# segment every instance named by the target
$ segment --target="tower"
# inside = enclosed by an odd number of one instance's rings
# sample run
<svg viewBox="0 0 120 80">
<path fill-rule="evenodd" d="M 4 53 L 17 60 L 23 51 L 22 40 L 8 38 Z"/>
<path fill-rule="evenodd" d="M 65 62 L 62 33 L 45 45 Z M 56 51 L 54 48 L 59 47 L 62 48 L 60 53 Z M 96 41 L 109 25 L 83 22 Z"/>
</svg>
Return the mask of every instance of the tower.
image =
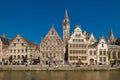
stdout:
<svg viewBox="0 0 120 80">
<path fill-rule="evenodd" d="M 66 9 L 65 14 L 62 24 L 63 28 L 63 39 L 65 47 L 65 62 L 69 61 L 68 60 L 68 41 L 70 37 L 70 22 L 68 16 L 67 10 Z"/>
<path fill-rule="evenodd" d="M 66 9 L 65 14 L 62 24 L 63 28 L 63 38 L 65 46 L 69 45 L 68 44 L 68 42 L 70 35 L 70 22 L 68 16 L 67 10 Z"/>
<path fill-rule="evenodd" d="M 115 40 L 114 35 L 111 27 L 109 36 L 108 40 L 108 44 L 114 44 Z"/>
</svg>

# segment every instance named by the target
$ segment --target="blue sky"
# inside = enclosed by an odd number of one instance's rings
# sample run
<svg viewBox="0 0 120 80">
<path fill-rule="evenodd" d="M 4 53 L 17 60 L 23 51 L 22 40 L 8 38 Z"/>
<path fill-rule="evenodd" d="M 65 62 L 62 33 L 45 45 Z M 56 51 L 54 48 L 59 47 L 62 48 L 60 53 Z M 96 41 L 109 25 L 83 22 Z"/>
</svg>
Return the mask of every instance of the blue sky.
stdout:
<svg viewBox="0 0 120 80">
<path fill-rule="evenodd" d="M 75 29 L 75 25 L 81 25 L 82 30 L 86 30 L 90 35 L 90 33 L 94 33 L 94 34 L 97 39 L 99 35 L 100 36 L 104 35 L 106 39 L 108 37 L 110 28 L 112 27 L 114 34 L 116 38 L 120 37 L 120 4 L 119 6 L 120 1 L 118 0 L 0 0 L 0 34 L 1 36 L 4 32 L 6 34 L 8 38 L 13 38 L 19 33 L 26 39 L 27 39 L 33 42 L 38 42 L 36 43 L 40 44 L 41 38 L 45 36 L 48 32 L 52 25 L 53 23 L 55 26 L 55 28 L 62 39 L 62 21 L 64 17 L 65 11 L 67 8 L 69 17 L 71 24 L 71 32 L 72 34 L 74 27 Z"/>
</svg>

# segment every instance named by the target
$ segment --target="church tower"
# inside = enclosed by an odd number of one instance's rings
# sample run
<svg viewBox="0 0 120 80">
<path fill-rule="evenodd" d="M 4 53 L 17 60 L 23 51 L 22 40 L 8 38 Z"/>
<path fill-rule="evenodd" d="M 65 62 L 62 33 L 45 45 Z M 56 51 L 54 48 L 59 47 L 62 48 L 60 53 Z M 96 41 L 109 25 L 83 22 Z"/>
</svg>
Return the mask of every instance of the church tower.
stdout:
<svg viewBox="0 0 120 80">
<path fill-rule="evenodd" d="M 115 40 L 114 35 L 111 27 L 110 32 L 110 34 L 108 40 L 108 44 L 114 44 Z"/>
<path fill-rule="evenodd" d="M 70 37 L 70 22 L 68 16 L 67 10 L 66 9 L 65 14 L 62 24 L 63 28 L 63 39 L 65 47 L 65 63 L 69 62 L 68 61 L 68 41 Z"/>
<path fill-rule="evenodd" d="M 67 10 L 66 9 L 65 14 L 62 24 L 63 28 L 63 38 L 65 46 L 69 45 L 68 44 L 68 41 L 70 37 L 70 22 L 68 16 Z"/>
</svg>

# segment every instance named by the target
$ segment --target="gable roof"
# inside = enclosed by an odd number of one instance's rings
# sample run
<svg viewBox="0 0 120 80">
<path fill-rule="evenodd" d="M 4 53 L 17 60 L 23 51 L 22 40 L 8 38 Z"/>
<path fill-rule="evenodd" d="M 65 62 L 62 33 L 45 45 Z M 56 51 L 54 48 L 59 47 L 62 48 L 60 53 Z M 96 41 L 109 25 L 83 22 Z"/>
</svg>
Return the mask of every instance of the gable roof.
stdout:
<svg viewBox="0 0 120 80">
<path fill-rule="evenodd" d="M 45 42 L 47 42 L 45 41 L 49 39 L 49 41 L 53 39 L 49 38 L 49 36 L 55 36 L 56 37 L 56 41 L 57 40 L 61 43 L 59 44 L 63 44 L 63 41 L 62 40 L 55 29 L 53 25 L 52 26 L 52 27 L 49 31 L 45 37 L 45 39 L 44 37 L 41 43 L 41 44 Z"/>
<path fill-rule="evenodd" d="M 7 48 L 12 40 L 13 39 L 9 39 L 5 37 L 0 36 L 0 38 L 2 42 L 2 49 L 3 49 Z"/>
<path fill-rule="evenodd" d="M 27 40 L 24 38 L 19 34 L 17 34 L 17 36 L 13 39 L 9 45 L 13 43 L 12 42 L 17 38 L 19 38 L 23 39 L 26 44 L 30 47 L 35 47 L 35 49 L 39 49 L 39 46 L 36 44 L 32 42 Z"/>
<path fill-rule="evenodd" d="M 9 45 L 10 40 L 8 38 L 4 37 L 1 37 L 0 35 L 0 38 L 3 44 L 5 45 Z"/>
<path fill-rule="evenodd" d="M 90 36 L 88 41 L 91 42 L 96 42 L 96 40 L 93 34 L 93 32 Z"/>
</svg>

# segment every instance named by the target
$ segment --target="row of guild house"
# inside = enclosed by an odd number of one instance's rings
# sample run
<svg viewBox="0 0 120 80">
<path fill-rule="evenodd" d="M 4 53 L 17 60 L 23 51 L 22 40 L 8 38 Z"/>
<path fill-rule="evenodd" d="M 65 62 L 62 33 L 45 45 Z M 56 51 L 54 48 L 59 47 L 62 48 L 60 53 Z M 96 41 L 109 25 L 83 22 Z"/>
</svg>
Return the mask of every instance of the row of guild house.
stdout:
<svg viewBox="0 0 120 80">
<path fill-rule="evenodd" d="M 42 40 L 39 47 L 37 44 L 36 44 L 25 39 L 19 34 L 14 38 L 13 39 L 9 39 L 4 36 L 6 35 L 1 36 L 0 39 L 0 62 L 9 63 L 9 64 L 14 63 L 22 63 L 24 62 L 33 63 L 34 60 L 38 60 L 40 63 L 41 64 L 46 65 L 51 63 L 60 64 L 64 64 L 66 63 L 71 64 L 81 62 L 79 63 L 86 64 L 110 64 L 111 59 L 112 60 L 115 60 L 120 61 L 120 46 L 118 45 L 116 45 L 116 40 L 112 31 L 112 29 L 110 30 L 110 34 L 108 38 L 108 40 L 105 40 L 104 36 L 99 37 L 99 38 L 97 41 L 93 34 L 88 34 L 87 31 L 82 31 L 82 29 L 80 25 L 76 25 L 74 30 L 72 34 L 70 36 L 70 21 L 68 16 L 67 9 L 62 23 L 63 33 L 63 40 L 61 39 L 59 35 L 55 29 L 54 25 L 53 25 L 47 34 Z"/>
<path fill-rule="evenodd" d="M 37 58 L 39 58 L 40 52 L 38 45 L 29 41 L 25 39 L 19 34 L 14 38 L 12 39 L 5 38 L 7 37 L 5 35 L 0 37 L 0 62 L 3 62 L 7 64 L 22 64 L 22 63 L 24 64 L 26 62 L 30 62 L 34 59 Z"/>
</svg>

